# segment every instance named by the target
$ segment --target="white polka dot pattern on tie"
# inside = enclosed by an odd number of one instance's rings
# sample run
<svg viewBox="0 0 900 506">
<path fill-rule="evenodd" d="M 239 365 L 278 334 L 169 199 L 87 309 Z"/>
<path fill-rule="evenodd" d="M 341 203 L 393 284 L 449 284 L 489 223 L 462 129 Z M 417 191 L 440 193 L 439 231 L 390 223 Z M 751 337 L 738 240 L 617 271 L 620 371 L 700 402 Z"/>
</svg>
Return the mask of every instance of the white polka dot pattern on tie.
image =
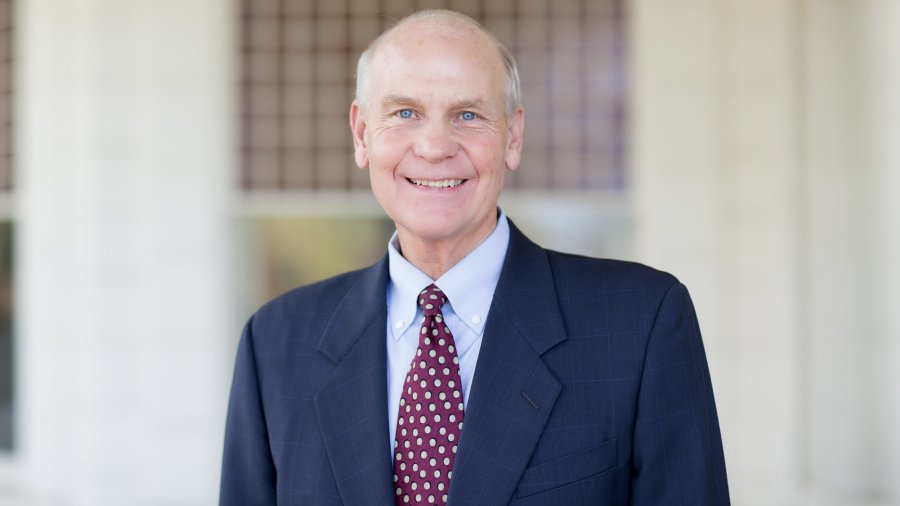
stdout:
<svg viewBox="0 0 900 506">
<path fill-rule="evenodd" d="M 464 412 L 460 387 L 459 363 L 451 331 L 446 325 L 441 311 L 446 298 L 439 288 L 432 284 L 420 293 L 418 302 L 425 315 L 419 337 L 419 345 L 404 384 L 400 402 L 394 452 L 394 486 L 396 505 L 446 504 L 453 465 L 463 424 Z"/>
</svg>

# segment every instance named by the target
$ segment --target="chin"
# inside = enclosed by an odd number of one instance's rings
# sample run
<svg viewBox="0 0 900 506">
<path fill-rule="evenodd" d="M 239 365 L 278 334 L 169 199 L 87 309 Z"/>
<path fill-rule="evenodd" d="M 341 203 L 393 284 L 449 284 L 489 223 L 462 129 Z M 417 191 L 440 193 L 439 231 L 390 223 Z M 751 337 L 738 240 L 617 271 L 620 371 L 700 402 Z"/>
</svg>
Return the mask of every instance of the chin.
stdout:
<svg viewBox="0 0 900 506">
<path fill-rule="evenodd" d="M 409 226 L 405 227 L 410 234 L 422 240 L 431 241 L 437 241 L 449 239 L 460 235 L 457 228 L 449 224 L 436 221 L 417 220 Z"/>
</svg>

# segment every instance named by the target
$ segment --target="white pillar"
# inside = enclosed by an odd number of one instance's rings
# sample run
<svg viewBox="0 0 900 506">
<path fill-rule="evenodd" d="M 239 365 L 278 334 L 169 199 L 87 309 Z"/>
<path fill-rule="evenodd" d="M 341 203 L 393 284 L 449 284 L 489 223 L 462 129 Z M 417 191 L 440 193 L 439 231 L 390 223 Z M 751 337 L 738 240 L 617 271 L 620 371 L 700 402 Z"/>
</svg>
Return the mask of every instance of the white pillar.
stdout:
<svg viewBox="0 0 900 506">
<path fill-rule="evenodd" d="M 874 495 L 883 497 L 892 502 L 900 503 L 900 263 L 900 2 L 893 0 L 871 0 L 866 3 L 863 22 L 865 64 L 868 80 L 861 96 L 866 98 L 866 117 L 871 133 L 866 140 L 876 184 L 872 195 L 874 239 L 872 246 L 876 258 L 875 267 L 878 286 L 872 297 L 877 309 L 876 331 L 879 337 L 879 360 L 875 363 L 879 374 L 875 401 L 883 418 L 878 437 L 880 454 L 876 459 L 877 487 Z"/>
<path fill-rule="evenodd" d="M 230 196 L 235 178 L 234 139 L 234 2 L 211 0 L 30 0 L 16 3 L 17 127 L 17 384 L 20 493 L 38 504 L 106 505 L 211 504 L 216 496 L 224 412 L 235 335 L 230 309 Z"/>
<path fill-rule="evenodd" d="M 794 3 L 781 0 L 682 0 L 667 2 L 635 0 L 628 12 L 632 17 L 632 157 L 636 227 L 636 250 L 640 260 L 676 273 L 690 288 L 697 307 L 710 364 L 721 424 L 732 494 L 735 504 L 788 504 L 800 470 L 799 424 L 802 414 L 799 400 L 803 366 L 801 324 L 800 231 L 802 215 L 796 201 L 803 198 L 800 182 L 797 14 Z"/>
<path fill-rule="evenodd" d="M 860 140 L 866 136 L 861 115 L 863 103 L 859 83 L 863 76 L 859 2 L 805 0 L 807 21 L 806 70 L 807 77 L 808 175 L 806 183 L 809 189 L 808 267 L 810 388 L 809 395 L 808 467 L 811 490 L 819 497 L 847 497 L 874 488 L 872 456 L 877 453 L 876 437 L 879 415 L 859 416 L 873 407 L 878 374 L 874 360 L 877 355 L 872 326 L 867 303 L 873 294 L 872 219 L 871 207 L 867 205 L 875 182 Z"/>
<path fill-rule="evenodd" d="M 805 0 L 809 16 L 808 91 L 810 219 L 810 318 L 811 394 L 809 470 L 814 496 L 848 503 L 852 498 L 867 497 L 900 502 L 900 376 L 897 372 L 900 343 L 900 171 L 900 43 L 900 4 L 892 0 L 870 0 L 855 2 Z"/>
</svg>

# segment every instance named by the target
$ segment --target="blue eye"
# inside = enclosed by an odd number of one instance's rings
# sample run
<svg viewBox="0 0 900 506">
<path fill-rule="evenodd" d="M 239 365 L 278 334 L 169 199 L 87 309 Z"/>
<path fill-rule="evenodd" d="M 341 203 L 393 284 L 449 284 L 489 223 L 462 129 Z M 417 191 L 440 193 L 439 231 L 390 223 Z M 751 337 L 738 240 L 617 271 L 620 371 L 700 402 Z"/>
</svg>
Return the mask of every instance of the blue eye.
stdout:
<svg viewBox="0 0 900 506">
<path fill-rule="evenodd" d="M 404 119 L 409 119 L 413 117 L 413 113 L 412 110 L 408 109 L 403 109 L 397 112 L 398 116 Z"/>
<path fill-rule="evenodd" d="M 473 120 L 477 118 L 477 116 L 474 112 L 466 111 L 461 113 L 460 118 L 464 121 L 469 121 Z"/>
</svg>

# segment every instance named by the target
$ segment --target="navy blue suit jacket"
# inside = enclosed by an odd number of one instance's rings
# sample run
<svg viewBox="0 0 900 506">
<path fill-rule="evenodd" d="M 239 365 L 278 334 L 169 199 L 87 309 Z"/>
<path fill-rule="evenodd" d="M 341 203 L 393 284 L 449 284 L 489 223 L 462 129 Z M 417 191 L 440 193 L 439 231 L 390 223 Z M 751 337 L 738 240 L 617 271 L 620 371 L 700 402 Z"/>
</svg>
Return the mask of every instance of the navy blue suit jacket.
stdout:
<svg viewBox="0 0 900 506">
<path fill-rule="evenodd" d="M 509 248 L 489 314 L 469 398 L 448 500 L 450 505 L 700 505 L 729 503 L 723 452 L 707 364 L 694 310 L 685 287 L 670 275 L 637 264 L 580 257 L 541 249 L 512 226 Z M 291 291 L 263 306 L 248 322 L 239 346 L 227 419 L 220 505 L 392 505 L 392 459 L 388 436 L 386 345 L 387 257 L 374 266 Z"/>
</svg>

